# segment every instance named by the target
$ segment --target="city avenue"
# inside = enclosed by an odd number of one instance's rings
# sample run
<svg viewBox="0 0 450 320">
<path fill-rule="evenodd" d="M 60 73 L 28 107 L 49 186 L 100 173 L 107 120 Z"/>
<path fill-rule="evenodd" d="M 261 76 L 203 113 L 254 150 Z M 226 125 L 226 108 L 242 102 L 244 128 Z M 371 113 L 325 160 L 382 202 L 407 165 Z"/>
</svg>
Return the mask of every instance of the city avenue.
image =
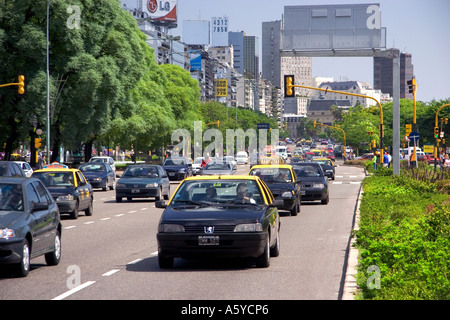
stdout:
<svg viewBox="0 0 450 320">
<path fill-rule="evenodd" d="M 281 211 L 281 251 L 278 257 L 272 259 L 269 268 L 256 268 L 239 260 L 214 260 L 210 259 L 194 260 L 175 259 L 174 269 L 160 269 L 158 265 L 156 236 L 158 223 L 163 209 L 155 208 L 154 200 L 140 199 L 115 203 L 115 191 L 94 191 L 94 214 L 88 217 L 81 213 L 76 221 L 62 215 L 62 257 L 59 266 L 47 267 L 43 258 L 32 259 L 32 269 L 27 278 L 14 278 L 5 269 L 0 272 L 1 293 L 0 300 L 20 299 L 33 300 L 119 300 L 202 300 L 217 299 L 263 300 L 270 299 L 281 300 L 316 299 L 335 300 L 341 298 L 349 243 L 354 219 L 356 205 L 364 173 L 361 168 L 345 166 L 338 160 L 335 181 L 329 180 L 330 201 L 326 206 L 316 202 L 303 202 L 298 216 L 290 216 L 288 212 Z M 249 165 L 239 165 L 237 174 L 248 174 Z M 179 183 L 173 181 L 171 187 L 172 194 Z"/>
</svg>

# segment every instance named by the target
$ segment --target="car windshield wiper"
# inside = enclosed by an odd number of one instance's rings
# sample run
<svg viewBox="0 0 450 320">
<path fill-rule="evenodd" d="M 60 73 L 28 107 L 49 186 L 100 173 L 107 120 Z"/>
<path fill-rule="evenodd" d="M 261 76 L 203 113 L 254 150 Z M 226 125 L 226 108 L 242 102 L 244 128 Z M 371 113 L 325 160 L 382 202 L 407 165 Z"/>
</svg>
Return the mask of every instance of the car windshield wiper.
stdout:
<svg viewBox="0 0 450 320">
<path fill-rule="evenodd" d="M 175 203 L 173 204 L 188 204 L 198 206 L 208 206 L 212 204 L 209 202 L 200 201 L 184 200 L 175 200 Z"/>
</svg>

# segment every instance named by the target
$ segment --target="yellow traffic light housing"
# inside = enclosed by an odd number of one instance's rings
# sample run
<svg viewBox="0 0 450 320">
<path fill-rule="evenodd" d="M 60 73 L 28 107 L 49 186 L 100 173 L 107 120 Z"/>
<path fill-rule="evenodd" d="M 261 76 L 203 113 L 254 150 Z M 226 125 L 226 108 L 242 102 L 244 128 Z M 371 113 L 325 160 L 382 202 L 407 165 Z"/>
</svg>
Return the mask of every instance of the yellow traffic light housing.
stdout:
<svg viewBox="0 0 450 320">
<path fill-rule="evenodd" d="M 18 78 L 18 93 L 20 94 L 24 94 L 25 92 L 25 76 L 23 75 L 19 75 Z"/>
<path fill-rule="evenodd" d="M 294 84 L 294 76 L 292 75 L 285 75 L 284 78 L 284 83 L 285 89 L 284 91 L 285 95 L 283 96 L 288 97 L 294 97 L 295 95 L 295 90 L 293 86 Z"/>
<path fill-rule="evenodd" d="M 316 121 L 313 121 L 313 127 L 316 127 Z"/>
<path fill-rule="evenodd" d="M 407 81 L 408 86 L 409 90 L 409 93 L 415 93 L 416 91 L 416 85 L 414 76 L 411 80 Z"/>
<path fill-rule="evenodd" d="M 434 127 L 434 136 L 435 138 L 439 138 L 439 132 L 440 134 L 439 130 L 439 127 Z"/>
<path fill-rule="evenodd" d="M 36 149 L 40 147 L 42 143 L 41 142 L 41 138 L 35 138 L 34 140 L 34 144 Z"/>
<path fill-rule="evenodd" d="M 218 128 L 220 124 L 220 120 L 217 120 L 217 126 Z"/>
</svg>

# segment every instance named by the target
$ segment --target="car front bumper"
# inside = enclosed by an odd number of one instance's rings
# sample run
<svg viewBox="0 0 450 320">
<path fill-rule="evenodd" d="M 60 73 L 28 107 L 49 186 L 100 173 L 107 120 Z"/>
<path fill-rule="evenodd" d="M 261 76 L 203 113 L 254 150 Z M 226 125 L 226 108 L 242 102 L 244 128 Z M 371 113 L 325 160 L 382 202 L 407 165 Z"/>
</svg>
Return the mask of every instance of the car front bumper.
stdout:
<svg viewBox="0 0 450 320">
<path fill-rule="evenodd" d="M 235 233 L 213 234 L 204 234 L 166 233 L 157 233 L 157 237 L 159 252 L 163 253 L 165 257 L 196 257 L 211 256 L 228 257 L 255 258 L 263 254 L 268 236 L 267 232 L 253 232 L 251 233 Z M 218 236 L 218 245 L 199 245 L 199 236 Z"/>
</svg>

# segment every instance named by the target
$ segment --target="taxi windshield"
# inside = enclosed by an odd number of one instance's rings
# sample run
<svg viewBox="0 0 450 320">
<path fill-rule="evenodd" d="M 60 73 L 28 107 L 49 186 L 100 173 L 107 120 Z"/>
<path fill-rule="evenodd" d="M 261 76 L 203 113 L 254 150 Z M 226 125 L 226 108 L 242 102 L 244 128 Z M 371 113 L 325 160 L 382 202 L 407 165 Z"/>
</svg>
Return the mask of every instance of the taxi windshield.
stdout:
<svg viewBox="0 0 450 320">
<path fill-rule="evenodd" d="M 216 204 L 253 204 L 260 205 L 264 204 L 262 196 L 256 181 L 252 180 L 228 180 L 218 179 L 216 180 L 202 180 L 184 181 L 173 197 L 171 204 L 177 205 L 182 204 L 192 204 L 196 205 L 201 204 L 207 205 Z"/>
<path fill-rule="evenodd" d="M 264 182 L 269 183 L 281 183 L 292 182 L 292 176 L 290 170 L 286 168 L 280 168 L 274 167 L 272 168 L 259 168 L 255 169 L 250 172 L 250 175 L 255 175 L 260 177 Z"/>
<path fill-rule="evenodd" d="M 314 160 L 312 161 L 319 163 L 319 164 L 330 165 L 331 167 L 331 162 L 330 160 L 320 159 L 316 159 L 318 160 Z"/>
<path fill-rule="evenodd" d="M 106 170 L 104 163 L 86 163 L 88 164 L 81 165 L 79 168 L 80 171 L 85 172 L 102 172 Z"/>
<path fill-rule="evenodd" d="M 47 172 L 35 172 L 33 173 L 33 177 L 38 179 L 42 181 L 46 187 L 53 186 L 59 186 L 63 187 L 72 186 L 74 185 L 73 173 L 71 171 L 63 172 L 54 172 L 51 171 Z"/>
</svg>

